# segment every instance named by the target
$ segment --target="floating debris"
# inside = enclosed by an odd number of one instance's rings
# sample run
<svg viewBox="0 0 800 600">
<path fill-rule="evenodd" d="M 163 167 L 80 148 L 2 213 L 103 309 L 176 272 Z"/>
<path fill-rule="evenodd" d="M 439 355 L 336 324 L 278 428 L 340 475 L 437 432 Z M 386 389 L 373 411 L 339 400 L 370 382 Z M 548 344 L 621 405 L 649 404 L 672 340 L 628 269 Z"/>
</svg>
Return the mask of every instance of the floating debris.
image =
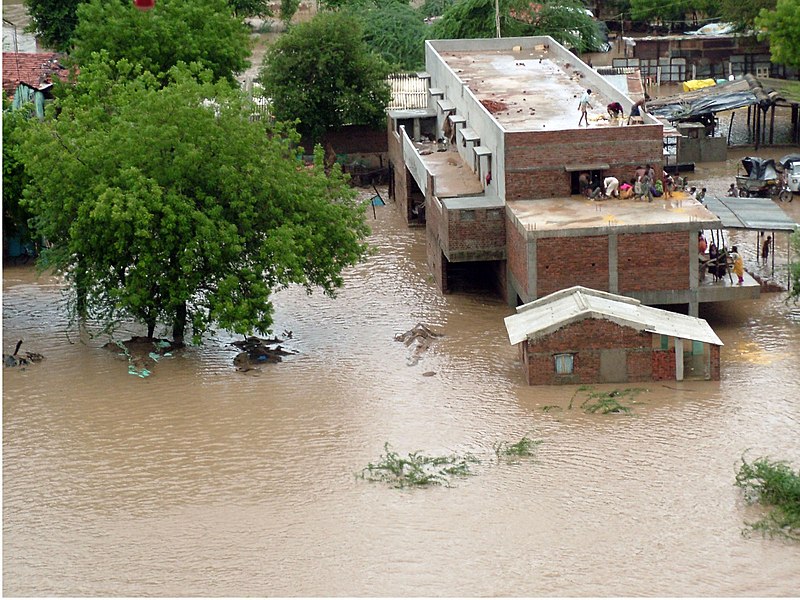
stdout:
<svg viewBox="0 0 800 600">
<path fill-rule="evenodd" d="M 408 347 L 414 345 L 409 357 L 408 365 L 413 366 L 417 364 L 421 356 L 430 346 L 434 338 L 442 337 L 442 334 L 434 332 L 422 323 L 418 323 L 414 327 L 402 334 L 396 334 L 394 340 L 403 342 Z"/>
<path fill-rule="evenodd" d="M 19 350 L 24 341 L 20 339 L 17 343 L 13 354 L 3 354 L 3 362 L 5 367 L 16 367 L 23 368 L 31 364 L 40 362 L 45 358 L 42 354 L 35 352 L 27 352 L 23 355 L 19 355 Z"/>
<path fill-rule="evenodd" d="M 281 362 L 284 356 L 296 354 L 296 351 L 288 350 L 281 345 L 285 340 L 278 338 L 259 338 L 251 335 L 243 340 L 232 342 L 232 345 L 242 350 L 234 358 L 233 362 L 236 370 L 241 372 L 258 371 L 261 364 Z M 285 330 L 284 335 L 290 339 L 294 336 L 291 331 Z"/>
<path fill-rule="evenodd" d="M 155 365 L 162 358 L 171 357 L 173 351 L 182 347 L 183 343 L 175 343 L 162 338 L 149 338 L 145 336 L 134 336 L 128 340 L 123 341 L 113 340 L 105 344 L 104 348 L 117 352 L 120 357 L 128 360 L 128 374 L 144 378 L 150 376 Z"/>
</svg>

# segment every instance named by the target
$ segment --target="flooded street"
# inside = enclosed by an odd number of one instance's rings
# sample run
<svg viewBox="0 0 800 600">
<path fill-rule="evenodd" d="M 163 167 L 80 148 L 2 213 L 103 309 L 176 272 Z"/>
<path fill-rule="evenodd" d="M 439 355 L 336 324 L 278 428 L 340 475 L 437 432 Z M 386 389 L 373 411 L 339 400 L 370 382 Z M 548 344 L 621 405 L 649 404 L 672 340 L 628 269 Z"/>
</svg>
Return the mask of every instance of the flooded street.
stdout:
<svg viewBox="0 0 800 600">
<path fill-rule="evenodd" d="M 779 293 L 705 313 L 723 341 L 721 382 L 668 382 L 645 386 L 631 416 L 586 414 L 577 387 L 527 387 L 502 321 L 512 311 L 499 300 L 472 295 L 439 296 L 425 268 L 423 231 L 406 229 L 392 204 L 378 208 L 372 240 L 377 254 L 347 274 L 347 286 L 335 300 L 293 289 L 276 295 L 276 333 L 292 330 L 286 346 L 300 353 L 253 376 L 233 371 L 231 338 L 223 334 L 158 363 L 148 379 L 128 375 L 127 364 L 100 348 L 106 339 L 79 335 L 68 325 L 59 281 L 35 276 L 29 266 L 4 268 L 3 349 L 10 353 L 17 339 L 25 339 L 22 350 L 44 352 L 46 360 L 25 370 L 3 370 L 3 594 L 17 596 L 539 596 L 624 595 L 753 596 L 792 595 L 800 588 L 800 546 L 741 534 L 745 521 L 761 515 L 732 483 L 741 456 L 770 456 L 800 465 L 800 380 L 800 308 L 786 305 Z M 457 481 L 455 487 L 399 490 L 353 477 L 381 456 L 387 442 L 402 455 L 419 449 L 430 455 L 473 452 L 481 461 L 472 477 Z M 409 349 L 392 338 L 421 321 L 442 334 L 415 365 Z M 535 460 L 497 461 L 492 444 L 517 441 L 525 435 L 541 440 Z"/>
</svg>

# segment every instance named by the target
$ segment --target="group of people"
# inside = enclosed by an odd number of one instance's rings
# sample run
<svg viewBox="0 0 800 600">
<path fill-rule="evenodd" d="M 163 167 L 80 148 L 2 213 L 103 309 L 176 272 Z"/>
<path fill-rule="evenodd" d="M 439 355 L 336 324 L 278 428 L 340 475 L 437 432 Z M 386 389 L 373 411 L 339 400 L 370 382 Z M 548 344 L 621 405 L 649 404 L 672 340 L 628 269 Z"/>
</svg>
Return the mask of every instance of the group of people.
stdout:
<svg viewBox="0 0 800 600">
<path fill-rule="evenodd" d="M 729 268 L 736 276 L 740 285 L 744 283 L 744 270 L 743 257 L 739 254 L 737 245 L 732 246 L 729 252 L 726 248 L 718 249 L 714 242 L 707 244 L 704 236 L 701 231 L 698 235 L 698 251 L 701 268 L 701 279 L 708 270 L 714 277 L 715 281 L 722 279 L 728 272 Z"/>
<path fill-rule="evenodd" d="M 594 108 L 591 103 L 592 89 L 587 89 L 579 99 L 578 108 L 579 115 L 578 127 L 583 123 L 588 127 L 588 110 Z M 644 97 L 633 104 L 627 120 L 627 125 L 634 123 L 643 123 L 643 113 L 646 112 L 646 102 L 650 100 L 649 94 L 644 94 Z M 619 102 L 615 101 L 610 103 L 606 106 L 608 114 L 611 119 L 621 119 L 624 115 L 624 108 Z"/>
<path fill-rule="evenodd" d="M 652 202 L 653 198 L 662 196 L 671 197 L 675 187 L 674 179 L 670 174 L 663 172 L 662 177 L 657 177 L 654 168 L 649 164 L 645 166 L 638 166 L 632 179 L 621 182 L 616 176 L 607 176 L 601 181 L 598 175 L 592 177 L 588 172 L 584 172 L 579 175 L 579 193 L 594 201 L 601 198 L 612 198 L 631 199 Z"/>
</svg>

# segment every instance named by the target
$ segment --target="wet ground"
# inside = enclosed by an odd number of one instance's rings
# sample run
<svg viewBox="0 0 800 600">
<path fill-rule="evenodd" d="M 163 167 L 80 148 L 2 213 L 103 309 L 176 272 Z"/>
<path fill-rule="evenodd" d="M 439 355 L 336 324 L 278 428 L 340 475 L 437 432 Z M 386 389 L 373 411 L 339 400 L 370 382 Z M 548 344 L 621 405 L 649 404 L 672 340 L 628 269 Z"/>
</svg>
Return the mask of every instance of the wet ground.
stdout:
<svg viewBox="0 0 800 600">
<path fill-rule="evenodd" d="M 148 378 L 128 374 L 128 364 L 102 348 L 107 339 L 81 334 L 68 324 L 60 282 L 23 267 L 4 267 L 3 352 L 23 338 L 23 349 L 44 353 L 46 361 L 23 370 L 3 370 L 3 594 L 15 596 L 317 596 L 628 596 L 790 596 L 800 589 L 800 547 L 774 539 L 742 536 L 743 524 L 760 514 L 732 483 L 741 456 L 771 456 L 800 465 L 797 431 L 800 424 L 800 309 L 777 294 L 704 311 L 723 342 L 721 382 L 667 382 L 642 387 L 632 416 L 589 414 L 580 408 L 583 393 L 575 387 L 527 387 L 502 321 L 512 310 L 494 297 L 479 294 L 439 295 L 426 271 L 423 230 L 406 228 L 391 201 L 372 219 L 375 256 L 347 273 L 345 287 L 335 300 L 293 289 L 276 294 L 276 334 L 292 331 L 286 347 L 299 353 L 254 373 L 235 371 L 233 338 L 223 333 L 158 362 Z M 474 453 L 481 461 L 473 475 L 448 488 L 397 490 L 353 476 L 382 456 L 386 442 L 401 455 L 418 449 L 430 455 Z M 534 460 L 497 461 L 492 445 L 526 436 L 543 441 Z M 442 335 L 420 354 L 393 338 L 421 322 Z M 694 177 L 710 187 L 727 183 L 727 166 L 698 168 Z M 142 332 L 130 327 L 120 337 Z"/>
</svg>

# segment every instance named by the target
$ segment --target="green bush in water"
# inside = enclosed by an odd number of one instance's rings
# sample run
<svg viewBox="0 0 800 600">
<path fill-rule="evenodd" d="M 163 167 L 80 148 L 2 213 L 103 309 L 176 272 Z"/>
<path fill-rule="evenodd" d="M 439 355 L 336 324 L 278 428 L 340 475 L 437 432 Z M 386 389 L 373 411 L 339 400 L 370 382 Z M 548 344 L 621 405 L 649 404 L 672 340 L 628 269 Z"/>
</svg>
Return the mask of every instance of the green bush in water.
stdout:
<svg viewBox="0 0 800 600">
<path fill-rule="evenodd" d="M 772 536 L 776 535 L 800 542 L 800 471 L 794 472 L 786 461 L 776 461 L 761 457 L 749 464 L 743 456 L 742 463 L 736 475 L 735 485 L 744 489 L 746 499 L 750 502 L 757 502 L 770 508 L 769 512 L 761 520 L 747 524 L 750 529 Z"/>
</svg>

